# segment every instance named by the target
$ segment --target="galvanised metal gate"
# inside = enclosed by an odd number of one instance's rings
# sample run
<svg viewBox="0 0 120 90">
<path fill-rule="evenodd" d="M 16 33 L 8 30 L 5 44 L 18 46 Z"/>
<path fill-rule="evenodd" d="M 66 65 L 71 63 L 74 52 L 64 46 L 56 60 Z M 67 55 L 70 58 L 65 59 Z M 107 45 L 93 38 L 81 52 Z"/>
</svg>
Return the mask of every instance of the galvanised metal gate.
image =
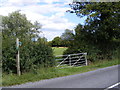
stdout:
<svg viewBox="0 0 120 90">
<path fill-rule="evenodd" d="M 73 66 L 80 66 L 87 65 L 87 53 L 79 53 L 75 54 L 63 55 L 60 55 L 56 56 L 56 62 L 58 63 L 57 67 L 64 65 Z"/>
</svg>

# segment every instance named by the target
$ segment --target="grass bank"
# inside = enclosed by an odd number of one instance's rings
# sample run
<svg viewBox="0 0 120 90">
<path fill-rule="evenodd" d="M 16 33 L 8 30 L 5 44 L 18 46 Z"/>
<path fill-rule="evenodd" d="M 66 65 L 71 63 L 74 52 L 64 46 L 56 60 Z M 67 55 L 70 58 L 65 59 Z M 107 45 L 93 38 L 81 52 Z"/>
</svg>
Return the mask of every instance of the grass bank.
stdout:
<svg viewBox="0 0 120 90">
<path fill-rule="evenodd" d="M 56 68 L 42 68 L 38 70 L 35 71 L 37 72 L 33 72 L 25 73 L 20 76 L 18 76 L 14 74 L 7 74 L 3 73 L 2 84 L 4 86 L 9 86 L 18 84 L 22 84 L 28 82 L 32 82 L 41 80 L 46 79 L 54 78 L 56 77 L 60 77 L 64 76 L 77 74 L 90 71 L 95 70 L 97 69 L 106 67 L 115 65 L 120 64 L 120 61 L 119 63 L 117 59 L 115 60 L 109 60 L 111 61 L 106 60 L 102 61 L 98 61 L 87 66 L 79 67 L 73 67 L 59 68 L 60 67 Z"/>
</svg>

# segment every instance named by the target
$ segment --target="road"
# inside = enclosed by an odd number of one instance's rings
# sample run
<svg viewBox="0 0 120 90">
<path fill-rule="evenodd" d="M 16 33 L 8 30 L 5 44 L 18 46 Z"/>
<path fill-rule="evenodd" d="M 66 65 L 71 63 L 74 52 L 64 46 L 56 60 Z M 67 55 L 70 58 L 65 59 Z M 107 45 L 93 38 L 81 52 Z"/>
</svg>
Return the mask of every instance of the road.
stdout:
<svg viewBox="0 0 120 90">
<path fill-rule="evenodd" d="M 113 66 L 105 68 L 99 69 L 92 71 L 84 73 L 73 75 L 62 77 L 52 79 L 44 80 L 36 82 L 32 82 L 20 85 L 12 86 L 7 88 L 106 88 L 110 87 L 110 86 L 115 84 L 119 82 L 120 79 L 118 79 L 118 70 L 120 71 L 120 68 L 119 69 L 118 66 L 119 65 L 114 65 L 116 66 Z M 120 64 L 119 66 L 120 67 Z"/>
</svg>

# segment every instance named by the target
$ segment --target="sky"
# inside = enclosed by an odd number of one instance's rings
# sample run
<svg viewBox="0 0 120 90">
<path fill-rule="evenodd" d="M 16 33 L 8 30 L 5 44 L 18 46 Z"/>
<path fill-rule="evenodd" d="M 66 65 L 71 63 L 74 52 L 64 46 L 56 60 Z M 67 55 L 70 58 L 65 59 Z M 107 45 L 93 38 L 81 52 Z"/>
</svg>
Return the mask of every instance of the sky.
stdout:
<svg viewBox="0 0 120 90">
<path fill-rule="evenodd" d="M 65 29 L 68 29 L 73 30 L 76 26 L 79 23 L 84 24 L 85 18 L 80 18 L 73 14 L 66 12 L 67 10 L 71 10 L 69 3 L 72 3 L 72 0 L 0 0 L 0 15 L 7 16 L 8 14 L 13 12 L 17 10 L 21 10 L 20 13 L 25 14 L 28 20 L 30 20 L 33 24 L 35 21 L 39 21 L 37 22 L 41 23 L 42 27 L 40 30 L 43 32 L 39 34 L 39 35 L 43 37 L 46 37 L 48 41 L 51 41 L 54 37 L 59 36 L 61 36 L 63 32 L 64 34 Z"/>
</svg>

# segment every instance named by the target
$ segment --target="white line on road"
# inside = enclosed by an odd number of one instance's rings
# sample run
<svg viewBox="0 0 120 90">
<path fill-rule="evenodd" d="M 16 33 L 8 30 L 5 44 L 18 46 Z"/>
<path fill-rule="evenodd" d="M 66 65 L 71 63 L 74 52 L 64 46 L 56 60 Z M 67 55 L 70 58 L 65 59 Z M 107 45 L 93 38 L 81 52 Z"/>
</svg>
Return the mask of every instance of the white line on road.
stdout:
<svg viewBox="0 0 120 90">
<path fill-rule="evenodd" d="M 107 90 L 114 87 L 119 85 L 120 83 L 120 82 L 117 83 L 111 86 L 104 90 Z"/>
</svg>

